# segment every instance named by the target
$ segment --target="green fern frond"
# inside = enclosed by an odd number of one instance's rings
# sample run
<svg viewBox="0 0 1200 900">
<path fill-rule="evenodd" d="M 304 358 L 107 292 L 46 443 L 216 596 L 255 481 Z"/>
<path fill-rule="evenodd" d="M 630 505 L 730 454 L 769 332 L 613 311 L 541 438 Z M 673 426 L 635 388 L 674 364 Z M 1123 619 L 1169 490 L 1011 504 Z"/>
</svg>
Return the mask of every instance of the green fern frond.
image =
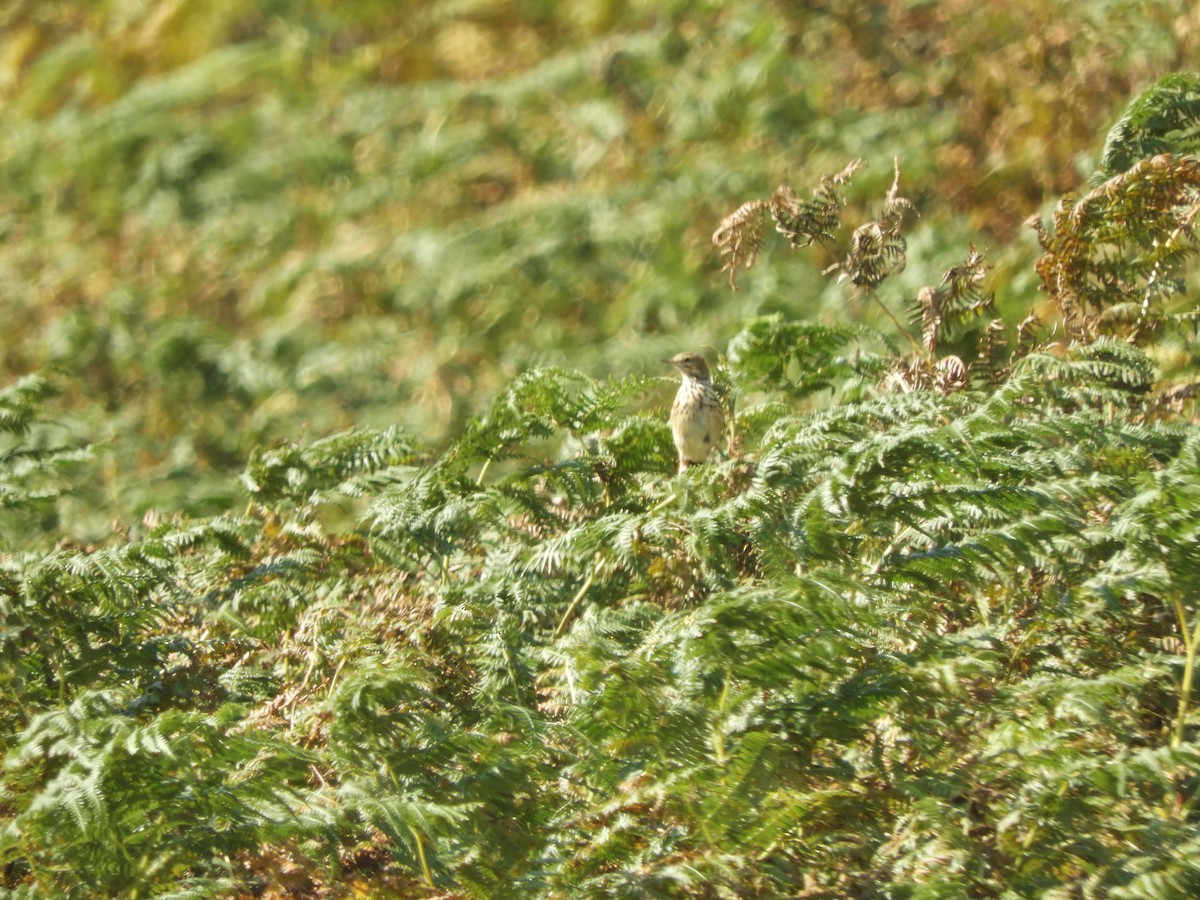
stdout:
<svg viewBox="0 0 1200 900">
<path fill-rule="evenodd" d="M 336 491 L 347 496 L 358 496 L 364 491 L 369 477 L 387 468 L 413 464 L 423 458 L 423 454 L 401 430 L 393 428 L 383 432 L 351 431 L 323 438 L 305 446 L 285 445 L 269 450 L 257 450 L 252 454 L 242 478 L 244 486 L 260 502 L 268 503 L 286 499 L 298 499 L 323 492 Z"/>
<path fill-rule="evenodd" d="M 1163 154 L 1182 155 L 1196 155 L 1200 147 L 1200 73 L 1182 72 L 1163 76 L 1131 102 L 1121 117 L 1108 133 L 1092 183 L 1098 185 L 1108 179 L 1127 171 L 1138 161 Z"/>
<path fill-rule="evenodd" d="M 785 390 L 797 399 L 824 390 L 833 389 L 857 376 L 873 376 L 884 363 L 851 347 L 855 342 L 868 340 L 875 336 L 865 330 L 849 326 L 829 326 L 786 321 L 777 315 L 753 320 L 729 342 L 729 359 L 739 382 L 747 387 L 775 391 Z"/>
<path fill-rule="evenodd" d="M 47 379 L 37 375 L 26 375 L 0 389 L 0 431 L 14 435 L 24 435 L 28 433 L 30 425 L 40 413 L 44 401 L 58 393 Z"/>
</svg>

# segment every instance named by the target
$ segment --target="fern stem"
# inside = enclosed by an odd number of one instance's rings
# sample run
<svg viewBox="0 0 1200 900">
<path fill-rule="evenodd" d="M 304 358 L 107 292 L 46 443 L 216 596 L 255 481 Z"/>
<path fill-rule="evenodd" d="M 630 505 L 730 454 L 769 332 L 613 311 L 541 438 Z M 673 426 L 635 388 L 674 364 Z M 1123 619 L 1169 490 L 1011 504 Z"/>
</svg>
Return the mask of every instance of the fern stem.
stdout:
<svg viewBox="0 0 1200 900">
<path fill-rule="evenodd" d="M 1172 749 L 1177 749 L 1183 744 L 1185 721 L 1190 708 L 1197 649 L 1200 644 L 1200 614 L 1189 631 L 1186 615 L 1182 601 L 1176 597 L 1174 605 L 1181 627 L 1181 633 L 1185 646 L 1185 662 L 1176 717 L 1170 744 Z"/>
<path fill-rule="evenodd" d="M 553 633 L 552 638 L 557 640 L 576 609 L 590 588 L 600 568 L 601 563 L 598 553 L 594 559 L 594 563 L 583 583 L 569 604 Z"/>
<path fill-rule="evenodd" d="M 482 466 L 476 481 L 476 486 L 478 487 L 483 485 L 484 480 L 492 462 L 492 457 L 488 457 Z"/>
<path fill-rule="evenodd" d="M 879 297 L 875 291 L 871 290 L 866 292 L 871 299 L 875 302 L 897 329 L 909 342 L 912 346 L 916 354 L 926 356 L 925 350 L 922 346 L 902 324 L 898 319 Z"/>
<path fill-rule="evenodd" d="M 332 697 L 340 674 L 347 661 L 347 656 L 343 655 L 340 659 L 331 677 L 327 690 L 327 696 Z"/>
<path fill-rule="evenodd" d="M 727 761 L 726 751 L 721 720 L 724 715 L 732 681 L 732 667 L 728 666 L 725 671 L 724 684 L 717 703 L 718 720 L 714 722 L 711 732 L 716 765 L 724 766 Z"/>
<path fill-rule="evenodd" d="M 648 517 L 656 514 L 677 500 L 677 496 L 674 491 L 670 491 L 662 500 L 646 511 Z"/>
<path fill-rule="evenodd" d="M 435 888 L 431 870 L 428 863 L 424 847 L 424 842 L 422 836 L 411 824 L 409 827 L 414 837 L 419 860 L 421 867 L 424 880 L 427 886 L 431 888 Z"/>
</svg>

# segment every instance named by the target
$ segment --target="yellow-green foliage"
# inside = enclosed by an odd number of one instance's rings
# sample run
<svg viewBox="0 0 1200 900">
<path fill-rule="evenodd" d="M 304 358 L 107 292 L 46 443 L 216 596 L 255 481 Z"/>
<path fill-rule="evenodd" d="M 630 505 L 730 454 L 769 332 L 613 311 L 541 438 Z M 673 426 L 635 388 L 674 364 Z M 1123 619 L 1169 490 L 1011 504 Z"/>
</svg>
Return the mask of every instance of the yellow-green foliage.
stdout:
<svg viewBox="0 0 1200 900">
<path fill-rule="evenodd" d="M 12 2 L 0 15 L 0 891 L 11 897 L 725 898 L 1187 897 L 1200 895 L 1195 664 L 1200 651 L 1200 453 L 1192 337 L 1197 177 L 1191 111 L 1198 76 L 1178 73 L 1129 98 L 1194 47 L 1195 18 L 1132 2 L 975 4 L 569 3 L 107 3 Z M 654 361 L 680 348 L 707 348 L 730 423 L 730 451 L 677 477 L 664 408 L 674 387 Z"/>
</svg>

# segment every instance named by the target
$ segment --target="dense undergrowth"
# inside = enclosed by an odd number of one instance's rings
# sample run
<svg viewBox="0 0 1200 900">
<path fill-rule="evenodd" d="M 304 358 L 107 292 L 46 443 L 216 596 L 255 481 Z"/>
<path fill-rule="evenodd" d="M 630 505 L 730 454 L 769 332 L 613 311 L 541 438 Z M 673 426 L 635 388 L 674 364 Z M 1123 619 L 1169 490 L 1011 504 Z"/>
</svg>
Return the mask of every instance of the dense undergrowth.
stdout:
<svg viewBox="0 0 1200 900">
<path fill-rule="evenodd" d="M 1200 444 L 1187 383 L 1163 386 L 1142 345 L 1190 322 L 1176 277 L 1194 254 L 1195 159 L 1157 155 L 1067 202 L 1042 234 L 1041 274 L 1059 321 L 1021 327 L 1002 368 L 993 364 L 1001 321 L 975 332 L 983 355 L 966 361 L 939 348 L 990 306 L 979 252 L 918 296 L 922 341 L 900 355 L 862 328 L 757 318 L 733 340 L 719 378 L 734 417 L 734 454 L 675 478 L 664 417 L 635 411 L 638 396 L 667 389 L 662 379 L 594 379 L 571 369 L 525 372 L 444 451 L 432 451 L 400 430 L 361 430 L 256 451 L 241 477 L 247 508 L 208 518 L 169 517 L 112 546 L 9 553 L 3 567 L 5 724 L 3 876 L 12 896 L 200 896 L 751 897 L 1184 897 L 1200 888 L 1192 675 L 1200 634 L 1195 595 L 1200 515 Z M 842 226 L 839 197 L 853 166 L 803 200 L 738 211 L 717 234 L 730 247 L 730 228 L 757 247 L 768 213 L 798 245 L 806 233 L 844 255 L 838 270 L 871 292 L 902 259 L 905 200 L 891 190 L 879 221 Z M 29 378 L 4 390 L 4 498 L 12 522 L 35 520 L 81 463 L 78 451 L 34 447 L 28 438 L 47 401 L 45 381 Z M 1196 80 L 1187 77 L 1159 108 L 1190 119 Z M 1133 291 L 1144 297 L 1137 317 L 1120 312 Z M 1108 268 L 1072 265 L 1101 252 Z M 1101 214 L 1136 206 L 1138 218 Z"/>
<path fill-rule="evenodd" d="M 129 56 L 88 98 L 51 91 L 22 99 L 32 123 L 6 143 L 4 178 L 32 191 L 6 224 L 9 271 L 29 272 L 45 262 L 43 294 L 6 309 L 6 328 L 45 315 L 57 362 L 0 387 L 0 891 L 11 897 L 1183 898 L 1200 894 L 1194 665 L 1200 651 L 1200 429 L 1196 428 L 1193 269 L 1200 166 L 1193 154 L 1200 76 L 1170 76 L 1142 94 L 1109 133 L 1090 185 L 1069 195 L 1032 230 L 1035 242 L 985 250 L 957 230 L 933 239 L 938 223 L 961 222 L 937 200 L 915 154 L 774 182 L 734 177 L 713 193 L 683 173 L 661 191 L 681 204 L 674 231 L 631 200 L 609 217 L 589 204 L 617 186 L 536 197 L 535 178 L 513 181 L 516 207 L 453 240 L 429 222 L 408 222 L 369 180 L 344 172 L 339 201 L 247 149 L 242 116 L 276 109 L 248 88 L 241 66 L 276 19 L 237 20 L 244 43 L 224 56 L 189 59 L 190 45 L 166 42 L 156 62 L 185 66 L 168 99 L 122 89 L 149 57 Z M 340 342 L 381 329 L 384 342 L 427 314 L 430 334 L 479 324 L 480 297 L 497 304 L 463 389 L 496 386 L 494 398 L 445 409 L 443 428 L 385 426 L 364 399 L 381 370 L 349 366 Z M 664 408 L 674 390 L 668 378 L 612 364 L 632 344 L 602 334 L 641 327 L 634 357 L 700 345 L 703 328 L 730 335 L 714 363 L 732 426 L 730 447 L 677 477 Z M 430 268 L 403 288 L 382 250 L 358 268 L 286 252 L 241 195 L 213 188 L 233 172 L 264 177 L 261 213 L 270 193 L 289 190 L 290 230 L 302 246 L 344 230 L 375 237 L 394 214 L 395 240 Z M 414 126 L 413 147 L 452 147 L 483 139 L 474 114 L 504 117 L 490 89 L 517 103 L 544 96 L 518 74 L 493 83 L 505 59 L 475 46 L 479 71 L 450 73 L 491 87 L 433 81 L 421 90 L 454 94 L 466 119 L 433 123 L 457 136 L 448 146 Z M 702 80 L 691 48 L 756 26 L 689 3 L 642 48 Z M 630 286 L 608 306 L 544 309 L 530 322 L 514 298 L 618 281 L 613 248 L 641 247 Z M 922 73 L 887 81 L 891 106 L 956 76 L 890 54 L 934 53 L 938 43 L 857 48 L 882 71 Z M 343 52 L 306 68 L 321 92 L 331 68 L 386 69 L 407 79 L 319 2 L 317 18 Z M 601 56 L 622 89 L 648 109 L 667 91 L 623 43 L 624 56 Z M 792 58 L 789 11 L 778 34 L 759 33 L 746 67 Z M 80 162 L 112 137 L 138 165 L 103 177 Z M 197 109 L 216 116 L 215 138 L 193 156 L 174 156 Z M 244 102 L 215 110 L 190 90 L 198 66 Z M 703 266 L 684 237 L 698 215 L 693 189 L 717 228 Z M 564 22 L 529 14 L 528 30 L 508 34 L 517 60 Z M 789 307 L 799 284 L 844 316 L 805 317 Z M 90 240 L 112 246 L 122 265 L 88 282 Z M 229 374 L 260 372 L 268 345 L 281 362 L 263 394 Z M 50 236 L 64 228 L 82 240 L 81 258 L 49 259 Z M 97 58 L 70 41 L 42 56 L 67 69 Z M 573 365 L 528 365 L 562 331 Z M 405 205 L 453 182 L 412 170 Z M 298 129 L 275 161 L 324 142 L 327 131 Z M 823 12 L 826 35 L 852 41 L 873 33 Z M 313 435 L 266 441 L 295 422 L 291 409 L 308 407 Z M 663 298 L 691 279 L 704 284 L 693 309 Z M 154 224 L 131 219 L 129 197 L 153 198 Z M 846 97 L 881 83 L 869 70 L 845 77 Z M 483 243 L 457 270 L 437 262 L 477 238 Z M 140 115 L 155 109 L 169 138 L 137 132 Z M 140 447 L 146 459 L 114 471 L 113 449 Z M 560 144 L 513 150 L 553 167 Z M 550 70 L 573 86 L 578 58 L 567 53 Z M 747 114 L 746 129 L 784 115 L 785 104 Z M 179 439 L 172 475 L 152 441 Z M 601 221 L 615 243 L 571 241 Z M 711 14 L 724 30 L 706 39 L 688 25 Z M 926 4 L 898 4 L 885 17 L 933 15 Z M 403 365 L 447 365 L 452 356 L 409 354 Z M 90 404 L 108 396 L 107 445 Z M 245 303 L 279 304 L 278 319 L 247 314 Z M 140 180 L 182 173 L 167 193 Z M 341 415 L 363 418 L 350 430 L 324 429 Z M 612 159 L 595 161 L 595 178 L 620 172 Z M 201 453 L 204 437 L 247 422 Z M 97 535 L 94 521 L 137 509 Z"/>
<path fill-rule="evenodd" d="M 113 522 L 176 512 L 215 514 L 238 502 L 235 476 L 254 446 L 357 427 L 402 426 L 440 449 L 516 375 L 534 366 L 571 364 L 593 377 L 659 373 L 658 360 L 686 348 L 723 348 L 749 317 L 773 313 L 893 328 L 874 306 L 848 308 L 844 291 L 819 276 L 830 260 L 819 252 L 763 271 L 734 297 L 724 290 L 707 238 L 725 211 L 785 179 L 802 186 L 858 157 L 868 161 L 848 202 L 871 204 L 890 182 L 893 157 L 903 162 L 906 192 L 921 210 L 904 288 L 913 291 L 956 262 L 973 240 L 1006 278 L 1000 304 L 1015 316 L 1035 299 L 1034 241 L 1016 238 L 1023 220 L 1089 176 L 1102 130 L 1141 88 L 1196 58 L 1195 13 L 1132 0 L 1019 0 L 994 9 L 963 0 L 877 4 L 842 10 L 835 4 L 519 0 L 437 3 L 313 0 L 253 4 L 53 0 L 17 1 L 0 7 L 0 376 L 6 380 L 50 367 L 66 372 L 63 426 L 95 448 L 104 465 L 56 526 L 79 540 L 104 540 Z"/>
</svg>

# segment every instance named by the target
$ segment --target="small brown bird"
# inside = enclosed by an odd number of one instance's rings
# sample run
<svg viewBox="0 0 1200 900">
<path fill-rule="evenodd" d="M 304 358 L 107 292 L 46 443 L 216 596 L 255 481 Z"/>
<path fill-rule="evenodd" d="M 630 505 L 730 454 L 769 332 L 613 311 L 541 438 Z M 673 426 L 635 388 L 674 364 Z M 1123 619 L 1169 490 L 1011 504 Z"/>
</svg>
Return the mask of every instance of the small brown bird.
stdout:
<svg viewBox="0 0 1200 900">
<path fill-rule="evenodd" d="M 682 381 L 670 413 L 670 423 L 679 458 L 679 473 L 683 472 L 688 466 L 705 462 L 712 450 L 722 438 L 724 430 L 724 415 L 720 401 L 713 387 L 708 367 L 703 357 L 696 352 L 683 352 L 663 361 L 676 367 L 682 374 Z"/>
</svg>

